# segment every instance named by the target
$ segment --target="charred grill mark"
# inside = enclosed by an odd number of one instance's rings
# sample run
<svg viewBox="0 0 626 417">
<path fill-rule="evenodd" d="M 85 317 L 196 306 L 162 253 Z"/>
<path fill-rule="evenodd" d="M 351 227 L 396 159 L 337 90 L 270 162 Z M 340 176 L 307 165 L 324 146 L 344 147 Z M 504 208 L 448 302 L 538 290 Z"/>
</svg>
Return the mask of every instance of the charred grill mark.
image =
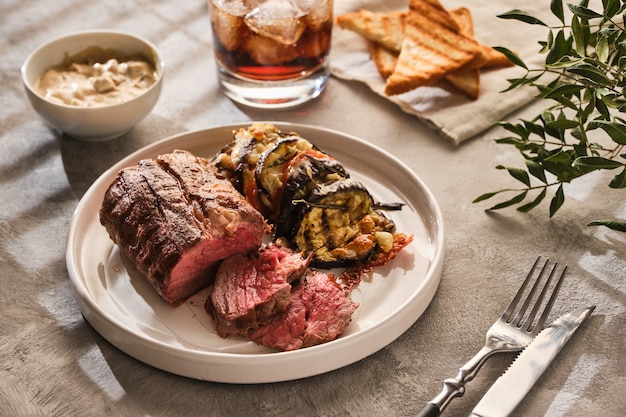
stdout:
<svg viewBox="0 0 626 417">
<path fill-rule="evenodd" d="M 326 211 L 327 209 L 321 208 L 321 221 L 322 227 L 324 231 L 324 245 L 330 252 L 337 247 L 335 244 L 334 239 L 329 239 L 333 234 L 333 229 L 331 226 L 329 219 L 331 218 Z M 341 210 L 336 208 L 330 208 L 327 210 Z"/>
<path fill-rule="evenodd" d="M 155 161 L 160 168 L 175 181 L 180 192 L 181 197 L 185 201 L 195 223 L 201 230 L 205 230 L 204 219 L 206 218 L 206 214 L 203 209 L 201 204 L 199 204 L 197 196 L 186 186 L 186 182 L 176 170 L 172 168 L 168 162 L 160 158 L 156 158 Z M 161 205 L 159 202 L 158 206 L 161 211 Z M 185 168 L 190 169 L 186 165 Z"/>
</svg>

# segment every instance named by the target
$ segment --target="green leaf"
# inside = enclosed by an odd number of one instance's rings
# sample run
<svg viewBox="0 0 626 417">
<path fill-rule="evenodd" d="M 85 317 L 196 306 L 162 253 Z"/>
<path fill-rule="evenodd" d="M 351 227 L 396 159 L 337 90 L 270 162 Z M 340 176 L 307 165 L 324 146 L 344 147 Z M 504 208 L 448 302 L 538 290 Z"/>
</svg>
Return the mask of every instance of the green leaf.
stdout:
<svg viewBox="0 0 626 417">
<path fill-rule="evenodd" d="M 578 143 L 574 143 L 572 146 L 577 156 L 588 156 L 588 151 L 589 149 L 587 145 L 586 138 L 583 133 L 579 128 L 576 128 L 571 131 L 573 137 L 577 138 L 579 141 Z"/>
<path fill-rule="evenodd" d="M 585 40 L 585 34 L 582 27 L 579 17 L 574 14 L 572 18 L 571 28 L 571 32 L 574 39 L 575 48 L 577 53 L 581 56 L 586 56 L 586 50 L 587 44 Z"/>
<path fill-rule="evenodd" d="M 570 155 L 566 152 L 562 151 L 558 151 L 553 154 L 548 158 L 546 158 L 544 162 L 549 162 L 557 164 L 564 164 L 568 165 L 571 163 L 571 159 Z"/>
<path fill-rule="evenodd" d="M 543 201 L 545 197 L 547 192 L 547 188 L 543 188 L 543 189 L 537 197 L 531 202 L 527 204 L 521 206 L 517 208 L 517 210 L 523 212 L 527 212 L 531 210 L 537 206 Z"/>
<path fill-rule="evenodd" d="M 526 138 L 528 137 L 528 133 L 524 127 L 522 125 L 505 122 L 500 122 L 499 125 L 508 131 L 521 137 L 522 138 Z"/>
<path fill-rule="evenodd" d="M 569 68 L 573 66 L 578 65 L 584 62 L 584 57 L 576 57 L 569 55 L 565 55 L 556 62 L 550 64 L 546 64 L 546 68 L 554 70 L 564 69 Z"/>
<path fill-rule="evenodd" d="M 604 15 L 609 18 L 610 18 L 614 16 L 619 12 L 620 6 L 620 1 L 618 0 L 603 0 Z"/>
<path fill-rule="evenodd" d="M 591 114 L 595 108 L 595 103 L 596 99 L 595 95 L 592 95 L 588 102 L 587 106 L 583 107 L 582 111 L 579 113 L 579 117 L 581 121 L 585 122 Z"/>
<path fill-rule="evenodd" d="M 563 151 L 558 151 L 549 157 L 543 160 L 543 165 L 544 169 L 556 176 L 560 182 L 568 182 L 582 174 L 582 173 L 578 168 L 570 166 L 573 160 L 569 152 Z"/>
<path fill-rule="evenodd" d="M 595 101 L 595 107 L 596 109 L 605 120 L 610 120 L 611 116 L 610 112 L 604 101 L 600 99 Z M 591 127 L 592 130 L 595 127 Z"/>
<path fill-rule="evenodd" d="M 543 95 L 543 97 L 548 98 L 554 98 L 560 96 L 570 96 L 578 94 L 586 87 L 574 84 L 565 84 L 558 87 Z"/>
<path fill-rule="evenodd" d="M 550 109 L 546 109 L 541 113 L 540 117 L 544 124 L 547 124 L 555 120 L 555 118 Z"/>
<path fill-rule="evenodd" d="M 547 180 L 545 175 L 545 171 L 541 164 L 534 160 L 526 160 L 525 162 L 529 173 L 534 177 L 536 178 L 545 184 L 547 183 Z"/>
<path fill-rule="evenodd" d="M 592 65 L 588 64 L 581 64 L 568 68 L 566 71 L 577 75 L 602 86 L 607 86 L 611 85 L 611 81 L 607 78 L 605 74 L 596 67 Z"/>
<path fill-rule="evenodd" d="M 578 111 L 578 106 L 571 100 L 566 96 L 558 96 L 554 99 L 565 107 L 567 107 L 575 111 Z"/>
<path fill-rule="evenodd" d="M 563 130 L 575 128 L 579 126 L 579 124 L 577 121 L 564 119 L 560 119 L 553 121 L 546 124 L 546 127 L 552 128 L 554 129 Z"/>
<path fill-rule="evenodd" d="M 597 39 L 596 46 L 596 53 L 598 58 L 601 62 L 606 63 L 608 60 L 609 53 L 609 49 L 608 40 L 606 36 L 601 36 Z"/>
<path fill-rule="evenodd" d="M 518 168 L 512 167 L 507 167 L 502 165 L 498 165 L 495 169 L 506 169 L 511 176 L 519 181 L 523 183 L 528 187 L 530 187 L 530 180 L 527 172 L 524 170 Z"/>
<path fill-rule="evenodd" d="M 564 16 L 563 5 L 562 0 L 551 0 L 551 2 L 550 7 L 553 14 L 563 23 L 564 23 Z"/>
<path fill-rule="evenodd" d="M 586 7 L 569 3 L 567 5 L 570 10 L 577 15 L 587 18 L 600 18 L 603 16 L 602 15 Z"/>
<path fill-rule="evenodd" d="M 473 203 L 475 203 L 483 201 L 488 199 L 500 193 L 510 191 L 510 189 L 503 189 L 493 192 L 485 193 L 479 196 L 473 200 Z"/>
<path fill-rule="evenodd" d="M 553 217 L 554 215 L 559 209 L 563 204 L 565 199 L 563 190 L 563 186 L 562 184 L 558 187 L 557 191 L 551 201 L 550 206 L 550 217 Z"/>
<path fill-rule="evenodd" d="M 594 171 L 599 170 L 610 170 L 618 168 L 623 166 L 623 164 L 613 160 L 605 158 L 593 156 L 584 156 L 577 158 L 573 161 L 572 165 L 580 169 L 585 173 Z"/>
<path fill-rule="evenodd" d="M 565 55 L 569 53 L 570 49 L 570 42 L 565 38 L 564 31 L 559 30 L 553 44 L 550 49 L 547 56 L 545 61 L 547 65 L 553 64 L 560 61 Z"/>
<path fill-rule="evenodd" d="M 541 47 L 539 51 L 540 54 L 544 54 L 548 52 L 553 43 L 553 32 L 550 30 L 548 33 L 548 41 L 546 42 L 538 42 Z"/>
<path fill-rule="evenodd" d="M 534 123 L 530 121 L 524 120 L 522 120 L 527 131 L 542 138 L 545 138 L 545 130 L 543 126 L 537 123 Z"/>
<path fill-rule="evenodd" d="M 495 139 L 495 142 L 501 144 L 507 144 L 516 146 L 522 146 L 527 142 L 524 140 L 522 140 L 518 138 L 512 137 L 505 137 L 503 138 Z"/>
<path fill-rule="evenodd" d="M 596 120 L 589 123 L 589 130 L 594 129 L 599 127 L 607 133 L 612 140 L 618 144 L 622 145 L 626 145 L 626 126 L 621 123 L 611 122 L 603 120 Z"/>
<path fill-rule="evenodd" d="M 615 176 L 609 184 L 609 187 L 612 188 L 616 189 L 621 188 L 626 188 L 626 167 L 625 169 L 621 171 L 618 175 Z"/>
<path fill-rule="evenodd" d="M 508 12 L 499 15 L 496 17 L 503 19 L 513 20 L 517 20 L 526 23 L 536 25 L 540 25 L 544 26 L 549 27 L 546 23 L 531 15 L 527 12 L 517 9 L 515 9 Z"/>
<path fill-rule="evenodd" d="M 613 108 L 616 109 L 618 108 L 623 104 L 619 102 L 622 99 L 612 94 L 602 94 L 601 99 L 604 104 L 609 108 Z"/>
<path fill-rule="evenodd" d="M 587 226 L 604 226 L 609 228 L 610 229 L 622 232 L 626 232 L 626 222 L 620 222 L 612 220 L 598 220 L 587 223 Z"/>
<path fill-rule="evenodd" d="M 521 193 L 506 201 L 495 205 L 486 210 L 489 211 L 496 210 L 511 206 L 520 202 L 523 201 L 527 194 L 526 190 Z"/>
<path fill-rule="evenodd" d="M 528 70 L 528 68 L 521 58 L 515 53 L 509 49 L 504 47 L 496 46 L 494 47 L 493 47 L 496 51 L 500 52 L 506 56 L 510 61 L 516 65 L 525 69 Z"/>
</svg>

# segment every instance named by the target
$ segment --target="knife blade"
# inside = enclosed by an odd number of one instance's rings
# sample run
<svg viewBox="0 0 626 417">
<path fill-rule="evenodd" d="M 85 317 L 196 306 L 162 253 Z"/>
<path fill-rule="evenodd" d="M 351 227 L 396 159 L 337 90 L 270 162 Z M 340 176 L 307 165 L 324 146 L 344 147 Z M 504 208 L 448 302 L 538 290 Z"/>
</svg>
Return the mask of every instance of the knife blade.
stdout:
<svg viewBox="0 0 626 417">
<path fill-rule="evenodd" d="M 503 375 L 499 377 L 475 407 L 469 417 L 506 417 L 514 410 L 578 328 L 591 314 L 596 306 L 584 307 L 561 316 L 537 335 L 530 345 L 525 348 L 513 362 Z"/>
</svg>

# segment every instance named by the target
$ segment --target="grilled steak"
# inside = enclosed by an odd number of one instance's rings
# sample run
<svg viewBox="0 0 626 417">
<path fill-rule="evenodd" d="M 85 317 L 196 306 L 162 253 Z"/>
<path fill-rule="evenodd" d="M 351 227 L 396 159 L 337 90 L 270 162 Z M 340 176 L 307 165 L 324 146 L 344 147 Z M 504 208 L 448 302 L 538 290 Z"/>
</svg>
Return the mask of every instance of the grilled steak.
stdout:
<svg viewBox="0 0 626 417">
<path fill-rule="evenodd" d="M 100 211 L 100 220 L 113 240 L 123 252 L 147 278 L 162 298 L 173 306 L 177 306 L 200 289 L 212 283 L 217 265 L 220 261 L 234 254 L 241 254 L 258 248 L 268 227 L 264 219 L 235 189 L 229 182 L 221 177 L 211 163 L 186 151 L 178 151 L 141 161 L 137 165 L 122 169 L 115 180 L 106 191 Z"/>
<path fill-rule="evenodd" d="M 291 294 L 291 302 L 282 314 L 273 319 L 270 323 L 249 333 L 247 338 L 261 345 L 272 348 L 285 351 L 307 347 L 327 342 L 333 340 L 343 333 L 350 322 L 352 313 L 357 309 L 359 305 L 346 296 L 343 290 L 326 274 L 316 270 L 310 270 L 294 288 Z"/>
<path fill-rule="evenodd" d="M 291 287 L 290 283 L 299 278 L 306 271 L 310 258 L 305 259 L 301 255 L 279 245 L 273 244 L 260 249 L 258 252 L 252 252 L 247 255 L 235 255 L 225 260 L 220 266 L 217 273 L 211 295 L 207 300 L 205 307 L 213 317 L 218 334 L 222 337 L 239 334 L 245 335 L 251 330 L 269 322 L 272 318 L 284 311 L 291 302 Z"/>
</svg>

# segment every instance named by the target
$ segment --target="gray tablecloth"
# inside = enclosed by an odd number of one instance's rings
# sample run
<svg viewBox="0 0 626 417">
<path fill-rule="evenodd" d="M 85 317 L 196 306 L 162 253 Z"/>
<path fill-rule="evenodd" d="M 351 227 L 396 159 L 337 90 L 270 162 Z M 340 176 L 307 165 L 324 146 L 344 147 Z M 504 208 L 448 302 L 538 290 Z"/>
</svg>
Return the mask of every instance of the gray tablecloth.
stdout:
<svg viewBox="0 0 626 417">
<path fill-rule="evenodd" d="M 498 316 L 536 256 L 545 255 L 570 265 L 570 272 L 551 317 L 584 305 L 597 304 L 597 309 L 515 412 L 515 416 L 625 416 L 626 324 L 626 234 L 584 226 L 594 218 L 626 218 L 624 191 L 608 189 L 609 175 L 592 175 L 568 185 L 566 203 L 552 220 L 545 206 L 525 215 L 512 210 L 486 214 L 486 205 L 470 203 L 478 194 L 510 186 L 512 180 L 493 166 L 522 164 L 516 151 L 492 142 L 502 132 L 491 128 L 455 148 L 419 120 L 360 82 L 331 78 L 326 92 L 316 101 L 296 109 L 272 112 L 240 108 L 222 96 L 216 82 L 206 1 L 115 1 L 83 2 L 64 0 L 52 2 L 7 0 L 0 2 L 0 83 L 0 352 L 0 415 L 13 416 L 382 416 L 410 416 L 440 390 L 442 379 L 452 376 L 483 344 L 485 331 Z M 252 120 L 274 120 L 317 125 L 354 135 L 381 147 L 409 166 L 430 187 L 442 209 L 445 225 L 445 256 L 440 286 L 428 308 L 413 326 L 387 347 L 356 363 L 328 373 L 299 380 L 271 384 L 233 385 L 195 380 L 160 371 L 124 354 L 91 328 L 79 311 L 65 265 L 66 232 L 73 212 L 85 191 L 106 169 L 131 152 L 175 133 Z M 47 126 L 29 106 L 20 82 L 19 66 L 33 49 L 52 37 L 88 28 L 111 28 L 129 31 L 151 39 L 164 54 L 167 70 L 163 93 L 152 114 L 120 139 L 99 143 L 76 142 Z M 463 398 L 454 400 L 445 415 L 465 416 L 514 356 L 506 353 L 489 361 L 468 388 Z M 525 4 L 511 0 L 490 5 L 493 15 Z M 530 116 L 543 107 L 540 103 L 522 109 L 512 117 Z M 450 7 L 461 4 L 451 0 L 443 3 Z M 382 9 L 385 2 L 368 2 Z M 504 25 L 501 30 L 520 30 Z"/>
</svg>

